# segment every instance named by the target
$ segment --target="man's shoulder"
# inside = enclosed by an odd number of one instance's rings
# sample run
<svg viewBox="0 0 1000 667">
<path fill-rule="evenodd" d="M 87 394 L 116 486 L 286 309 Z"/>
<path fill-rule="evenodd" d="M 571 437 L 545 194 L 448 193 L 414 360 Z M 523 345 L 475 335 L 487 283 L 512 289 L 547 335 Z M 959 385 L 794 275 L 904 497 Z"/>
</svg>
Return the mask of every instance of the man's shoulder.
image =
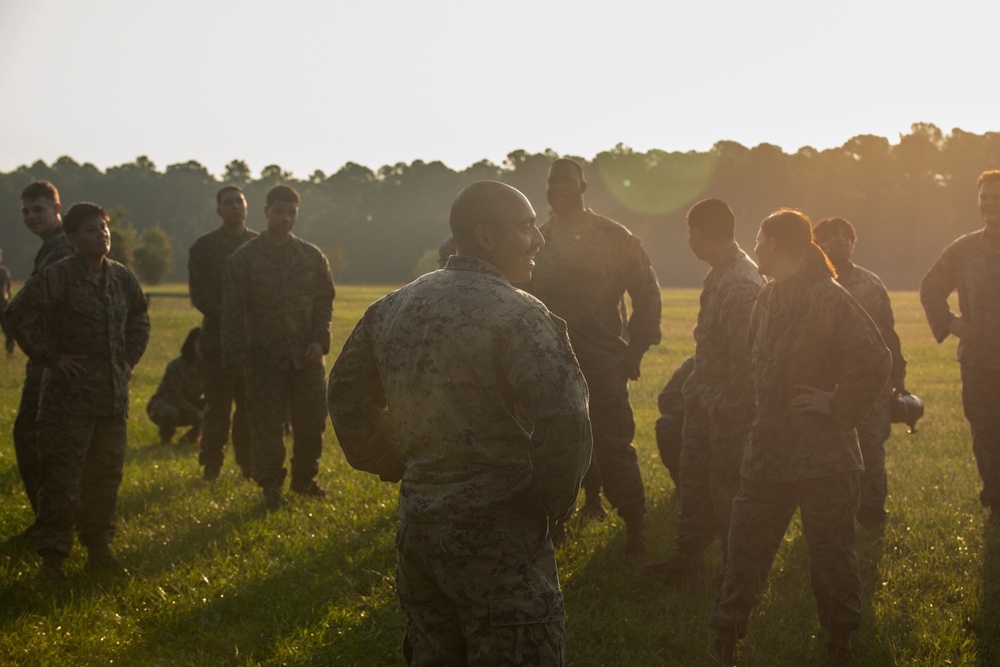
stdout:
<svg viewBox="0 0 1000 667">
<path fill-rule="evenodd" d="M 983 240 L 982 238 L 984 233 L 984 229 L 980 229 L 960 236 L 952 241 L 945 249 L 944 253 L 957 253 L 962 254 L 979 247 Z"/>
<path fill-rule="evenodd" d="M 860 265 L 854 264 L 850 282 L 856 282 L 880 288 L 885 291 L 884 284 L 880 277 L 874 272 Z"/>
<path fill-rule="evenodd" d="M 110 274 L 117 280 L 131 284 L 139 285 L 139 280 L 133 271 L 125 265 L 120 262 L 109 258 L 105 258 Z"/>
<path fill-rule="evenodd" d="M 620 242 L 630 242 L 634 239 L 638 240 L 629 229 L 624 225 L 617 221 L 588 209 L 588 223 L 595 232 L 610 239 Z"/>
<path fill-rule="evenodd" d="M 312 258 L 326 260 L 326 256 L 320 247 L 297 236 L 292 235 L 291 241 L 300 252 Z"/>
</svg>

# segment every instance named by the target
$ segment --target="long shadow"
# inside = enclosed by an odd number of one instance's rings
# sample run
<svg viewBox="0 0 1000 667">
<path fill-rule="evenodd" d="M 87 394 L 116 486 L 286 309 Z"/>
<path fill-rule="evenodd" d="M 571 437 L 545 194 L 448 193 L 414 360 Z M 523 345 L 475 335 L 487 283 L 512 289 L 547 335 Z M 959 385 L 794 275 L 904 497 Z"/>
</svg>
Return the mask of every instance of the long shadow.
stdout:
<svg viewBox="0 0 1000 667">
<path fill-rule="evenodd" d="M 1000 664 L 1000 528 L 988 525 L 984 541 L 984 554 L 982 570 L 982 590 L 980 596 L 980 607 L 969 623 L 968 630 L 972 637 L 976 651 L 976 664 L 980 667 L 993 667 Z"/>
</svg>

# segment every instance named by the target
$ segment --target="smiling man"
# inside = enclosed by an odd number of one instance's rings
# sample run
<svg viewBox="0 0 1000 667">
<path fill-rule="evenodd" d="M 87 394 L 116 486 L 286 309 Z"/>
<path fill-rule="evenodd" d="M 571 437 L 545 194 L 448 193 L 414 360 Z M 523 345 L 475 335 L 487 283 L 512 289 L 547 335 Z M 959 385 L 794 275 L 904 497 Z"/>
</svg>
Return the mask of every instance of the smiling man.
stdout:
<svg viewBox="0 0 1000 667">
<path fill-rule="evenodd" d="M 1000 170 L 985 171 L 978 177 L 978 201 L 984 228 L 958 238 L 947 247 L 925 276 L 920 287 L 921 301 L 934 336 L 940 344 L 949 334 L 958 337 L 957 359 L 961 368 L 963 407 L 972 432 L 973 450 L 983 484 L 979 501 L 990 510 L 989 523 L 1000 526 Z M 948 298 L 957 289 L 960 314 L 955 314 L 949 307 Z"/>
<path fill-rule="evenodd" d="M 340 445 L 352 466 L 392 482 L 401 481 L 398 511 L 396 588 L 407 619 L 404 652 L 408 665 L 533 666 L 562 665 L 565 637 L 564 608 L 558 580 L 554 548 L 545 525 L 570 513 L 590 459 L 591 435 L 587 412 L 587 387 L 568 340 L 565 323 L 550 313 L 540 301 L 511 285 L 529 281 L 537 253 L 544 243 L 530 203 L 519 191 L 496 181 L 478 181 L 459 193 L 449 217 L 457 249 L 443 269 L 425 275 L 373 304 L 351 334 L 330 374 L 327 402 Z"/>
<path fill-rule="evenodd" d="M 253 477 L 262 489 L 266 508 L 275 509 L 282 503 L 281 489 L 287 473 L 285 466 L 284 425 L 290 419 L 293 432 L 293 453 L 291 463 L 291 491 L 318 499 L 326 496 L 314 478 L 318 474 L 326 416 L 324 355 L 330 350 L 330 326 L 335 290 L 328 260 L 319 248 L 291 234 L 299 212 L 300 195 L 290 186 L 280 185 L 269 190 L 264 211 L 267 223 L 265 232 L 241 245 L 228 259 L 224 282 L 221 333 L 223 366 L 245 381 L 250 424 Z"/>
</svg>

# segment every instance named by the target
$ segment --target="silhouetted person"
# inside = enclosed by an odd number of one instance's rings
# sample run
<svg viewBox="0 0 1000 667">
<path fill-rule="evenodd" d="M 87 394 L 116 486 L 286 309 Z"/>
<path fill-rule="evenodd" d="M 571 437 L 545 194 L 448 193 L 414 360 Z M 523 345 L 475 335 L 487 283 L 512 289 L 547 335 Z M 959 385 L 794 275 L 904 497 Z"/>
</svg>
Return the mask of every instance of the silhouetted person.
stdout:
<svg viewBox="0 0 1000 667">
<path fill-rule="evenodd" d="M 821 625 L 831 634 L 827 648 L 831 664 L 845 664 L 852 659 L 851 634 L 858 629 L 861 611 L 860 580 L 854 533 L 862 458 L 855 429 L 884 390 L 892 360 L 874 323 L 846 290 L 834 281 L 835 272 L 821 249 L 813 242 L 809 218 L 797 211 L 780 209 L 762 221 L 755 250 L 760 272 L 775 279 L 762 288 L 752 314 L 748 332 L 755 397 L 755 414 L 742 465 L 740 488 L 733 502 L 724 582 L 709 617 L 717 635 L 709 652 L 719 664 L 733 664 L 736 641 L 745 636 L 748 618 L 766 585 L 769 569 L 795 510 L 798 506 L 810 556 L 810 573 Z"/>
<path fill-rule="evenodd" d="M 554 161 L 548 172 L 547 198 L 553 213 L 541 230 L 547 243 L 537 255 L 535 274 L 526 289 L 541 299 L 552 312 L 567 322 L 570 337 L 590 391 L 590 412 L 594 438 L 594 459 L 608 499 L 626 522 L 628 554 L 641 556 L 646 550 L 644 515 L 646 511 L 645 491 L 632 441 L 635 430 L 627 383 L 639 377 L 642 357 L 649 347 L 660 342 L 661 295 L 655 273 L 640 241 L 623 226 L 584 207 L 587 185 L 581 165 L 567 158 Z M 590 484 L 585 481 L 588 505 L 601 502 Z M 624 296 L 627 291 L 632 301 L 632 316 L 628 318 Z"/>
<path fill-rule="evenodd" d="M 658 407 L 660 415 L 655 422 L 655 433 L 658 450 L 661 460 L 667 469 L 676 488 L 680 486 L 680 461 L 685 413 L 682 389 L 684 384 L 694 368 L 694 356 L 690 356 L 676 369 L 658 396 Z"/>
<path fill-rule="evenodd" d="M 8 356 L 12 355 L 16 345 L 15 340 L 9 332 L 2 314 L 10 300 L 11 296 L 11 274 L 8 268 L 2 264 L 3 256 L 1 248 L 0 251 L 0 323 L 4 336 L 4 347 Z"/>
<path fill-rule="evenodd" d="M 719 536 L 725 555 L 729 528 L 730 509 L 739 484 L 743 447 L 749 432 L 753 415 L 754 393 L 750 370 L 750 355 L 746 342 L 751 311 L 764 281 L 753 262 L 735 241 L 735 217 L 729 206 L 720 199 L 706 199 L 695 204 L 688 213 L 688 243 L 695 256 L 712 267 L 705 279 L 694 336 L 696 344 L 694 369 L 682 388 L 685 408 L 683 439 L 680 461 L 679 512 L 675 537 L 676 553 L 668 561 L 648 565 L 647 572 L 670 582 L 702 571 L 704 550 Z"/>
<path fill-rule="evenodd" d="M 42 244 L 34 259 L 32 276 L 37 275 L 50 265 L 73 255 L 76 251 L 65 235 L 60 215 L 61 205 L 58 190 L 49 181 L 37 181 L 29 184 L 21 193 L 21 210 L 26 228 L 41 239 Z M 18 467 L 34 516 L 38 510 L 38 493 L 41 482 L 41 471 L 38 455 L 37 417 L 44 365 L 29 355 L 19 407 L 13 428 L 13 438 Z M 26 538 L 34 529 L 30 527 L 23 534 Z"/>
<path fill-rule="evenodd" d="M 533 297 L 510 285 L 528 281 L 542 240 L 530 202 L 519 191 L 496 181 L 479 181 L 463 190 L 452 205 L 450 222 L 457 248 L 444 269 L 429 273 L 371 305 L 352 333 L 330 373 L 328 403 L 337 437 L 350 465 L 392 482 L 402 480 L 399 492 L 396 591 L 407 617 L 404 651 L 407 665 L 556 666 L 564 661 L 565 613 L 557 576 L 555 552 L 545 524 L 570 513 L 591 456 L 591 435 L 587 412 L 587 388 L 562 322 Z"/>
<path fill-rule="evenodd" d="M 180 355 L 169 362 L 156 391 L 147 404 L 147 415 L 158 427 L 161 445 L 169 445 L 178 427 L 185 426 L 190 427 L 181 439 L 197 444 L 201 439 L 205 402 L 203 397 L 204 389 L 200 374 L 200 365 L 199 342 L 201 329 L 196 327 L 189 332 L 182 346 Z"/>
<path fill-rule="evenodd" d="M 894 327 L 894 317 L 889 295 L 880 278 L 874 273 L 853 263 L 851 256 L 857 241 L 856 230 L 850 222 L 839 216 L 820 221 L 814 228 L 814 236 L 835 267 L 838 281 L 865 310 L 876 324 L 892 356 L 892 366 L 889 382 L 871 410 L 857 428 L 865 469 L 861 476 L 861 491 L 857 520 L 868 529 L 879 530 L 883 527 L 887 516 L 885 505 L 887 495 L 886 454 L 885 443 L 891 434 L 890 402 L 894 393 L 901 394 L 905 392 L 906 359 L 902 356 L 900 339 Z"/>
<path fill-rule="evenodd" d="M 192 303 L 203 315 L 200 343 L 200 371 L 205 393 L 205 407 L 199 463 L 203 466 L 203 478 L 212 481 L 218 478 L 224 461 L 224 448 L 231 431 L 234 455 L 245 479 L 251 477 L 250 429 L 246 406 L 245 381 L 224 368 L 221 336 L 224 277 L 227 261 L 235 250 L 259 234 L 245 226 L 248 207 L 244 194 L 240 188 L 230 185 L 220 189 L 216 196 L 217 204 L 216 211 L 222 222 L 219 228 L 200 237 L 189 249 L 189 289 Z"/>
<path fill-rule="evenodd" d="M 979 501 L 990 510 L 989 519 L 990 524 L 1000 524 L 1000 170 L 985 171 L 978 177 L 978 202 L 984 228 L 958 238 L 947 247 L 923 279 L 920 289 L 921 301 L 935 338 L 941 343 L 950 334 L 959 338 L 957 357 L 961 370 L 963 408 L 972 430 L 973 450 L 983 484 Z M 955 314 L 949 307 L 948 298 L 957 289 L 960 314 Z"/>
</svg>

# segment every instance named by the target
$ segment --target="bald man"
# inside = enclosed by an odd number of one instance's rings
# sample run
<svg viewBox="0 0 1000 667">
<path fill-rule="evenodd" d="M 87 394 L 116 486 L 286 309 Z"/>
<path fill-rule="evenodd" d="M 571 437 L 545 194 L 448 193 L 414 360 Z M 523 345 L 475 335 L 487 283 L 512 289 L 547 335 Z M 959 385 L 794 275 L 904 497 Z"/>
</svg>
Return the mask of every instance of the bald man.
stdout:
<svg viewBox="0 0 1000 667">
<path fill-rule="evenodd" d="M 564 610 L 548 523 L 569 515 L 589 464 L 592 444 L 585 382 L 568 339 L 565 323 L 551 314 L 540 301 L 511 285 L 530 280 L 535 255 L 544 243 L 531 205 L 518 190 L 497 182 L 481 180 L 462 191 L 452 206 L 450 223 L 457 249 L 444 268 L 426 275 L 372 304 L 351 335 L 330 373 L 327 405 L 340 444 L 351 466 L 400 484 L 396 588 L 408 621 L 403 649 L 408 665 L 561 665 L 565 635 Z"/>
</svg>

